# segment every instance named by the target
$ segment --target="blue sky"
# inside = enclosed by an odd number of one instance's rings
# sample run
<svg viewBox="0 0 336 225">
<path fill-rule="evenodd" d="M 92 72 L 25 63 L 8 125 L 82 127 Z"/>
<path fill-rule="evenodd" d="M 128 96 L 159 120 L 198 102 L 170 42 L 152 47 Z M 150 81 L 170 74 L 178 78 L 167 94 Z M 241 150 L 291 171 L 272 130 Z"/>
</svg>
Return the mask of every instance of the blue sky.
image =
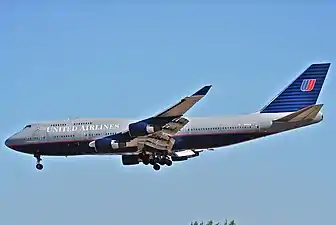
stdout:
<svg viewBox="0 0 336 225">
<path fill-rule="evenodd" d="M 0 16 L 1 36 L 0 70 L 1 78 L 1 141 L 30 122 L 77 117 L 116 117 L 143 118 L 156 113 L 206 84 L 214 84 L 209 94 L 189 112 L 187 116 L 202 116 L 247 113 L 257 111 L 312 62 L 329 61 L 332 65 L 319 101 L 324 103 L 325 120 L 318 125 L 206 153 L 201 156 L 156 172 L 150 166 L 123 167 L 119 157 L 43 157 L 44 171 L 36 171 L 34 157 L 12 151 L 2 145 L 0 153 L 0 223 L 8 225 L 56 225 L 60 224 L 87 225 L 133 224 L 166 225 L 188 224 L 193 220 L 213 220 L 235 219 L 239 225 L 251 225 L 316 224 L 333 225 L 336 205 L 335 158 L 334 136 L 335 112 L 333 80 L 333 64 L 336 58 L 335 5 L 319 4 L 279 4 L 275 5 L 249 4 L 182 4 L 130 5 L 97 3 L 93 4 L 37 3 L 27 4 L 3 4 Z"/>
</svg>

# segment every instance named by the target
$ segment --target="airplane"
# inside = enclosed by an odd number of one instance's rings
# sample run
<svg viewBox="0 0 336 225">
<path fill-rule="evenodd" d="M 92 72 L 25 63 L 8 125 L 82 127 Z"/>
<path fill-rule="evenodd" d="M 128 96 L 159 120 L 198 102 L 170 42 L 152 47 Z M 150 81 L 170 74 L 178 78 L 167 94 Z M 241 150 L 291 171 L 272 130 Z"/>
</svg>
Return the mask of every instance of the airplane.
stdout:
<svg viewBox="0 0 336 225">
<path fill-rule="evenodd" d="M 41 156 L 61 156 L 92 155 L 119 155 L 123 165 L 136 165 L 141 163 L 145 165 L 152 165 L 155 170 L 160 170 L 160 166 L 171 166 L 174 161 L 183 161 L 199 156 L 201 152 L 244 142 L 319 123 L 324 119 L 321 110 L 323 104 L 316 104 L 319 95 L 323 85 L 331 63 L 313 63 L 295 79 L 268 104 L 258 111 L 247 114 L 228 116 L 202 117 L 188 117 L 184 115 L 187 111 L 207 94 L 212 85 L 206 85 L 193 94 L 182 99 L 174 105 L 151 117 L 140 120 L 121 118 L 80 118 L 28 124 L 21 130 L 10 137 L 4 142 L 6 146 L 16 151 L 33 155 L 36 159 L 36 167 L 39 171 L 43 169 Z"/>
</svg>

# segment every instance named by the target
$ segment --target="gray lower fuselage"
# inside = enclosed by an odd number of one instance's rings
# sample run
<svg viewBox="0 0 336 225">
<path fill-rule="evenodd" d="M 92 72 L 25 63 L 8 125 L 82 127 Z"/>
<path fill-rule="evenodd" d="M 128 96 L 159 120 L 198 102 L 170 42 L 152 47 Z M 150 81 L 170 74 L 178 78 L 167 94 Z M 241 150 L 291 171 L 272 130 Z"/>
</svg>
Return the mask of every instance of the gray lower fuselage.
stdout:
<svg viewBox="0 0 336 225">
<path fill-rule="evenodd" d="M 98 118 L 80 118 L 82 119 L 64 120 L 30 124 L 6 140 L 6 145 L 17 151 L 30 154 L 51 155 L 59 156 L 82 155 L 95 155 L 114 154 L 119 155 L 132 154 L 136 154 L 137 149 L 133 147 L 117 149 L 107 149 L 98 151 L 90 147 L 89 143 L 98 138 L 115 134 L 127 130 L 130 123 L 136 120 L 113 118 L 102 119 Z M 320 122 L 323 118 L 322 113 L 318 113 L 314 120 L 305 121 L 290 123 L 274 123 L 273 120 L 280 118 L 289 113 L 255 113 L 246 115 L 214 117 L 186 117 L 190 122 L 174 136 L 175 142 L 173 148 L 174 152 L 187 149 L 205 149 L 222 147 L 238 143 L 305 126 Z"/>
</svg>

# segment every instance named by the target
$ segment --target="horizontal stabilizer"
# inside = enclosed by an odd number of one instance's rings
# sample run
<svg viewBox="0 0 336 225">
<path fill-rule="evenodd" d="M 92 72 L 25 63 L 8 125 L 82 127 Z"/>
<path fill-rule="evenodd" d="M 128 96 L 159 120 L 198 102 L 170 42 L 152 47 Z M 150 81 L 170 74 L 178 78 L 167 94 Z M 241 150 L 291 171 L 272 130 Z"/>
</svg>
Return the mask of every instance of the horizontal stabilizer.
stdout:
<svg viewBox="0 0 336 225">
<path fill-rule="evenodd" d="M 294 112 L 286 116 L 276 120 L 274 121 L 278 122 L 296 122 L 306 120 L 313 120 L 316 116 L 323 106 L 323 104 L 316 104 L 318 105 L 314 105 L 308 106 L 304 108 Z"/>
</svg>

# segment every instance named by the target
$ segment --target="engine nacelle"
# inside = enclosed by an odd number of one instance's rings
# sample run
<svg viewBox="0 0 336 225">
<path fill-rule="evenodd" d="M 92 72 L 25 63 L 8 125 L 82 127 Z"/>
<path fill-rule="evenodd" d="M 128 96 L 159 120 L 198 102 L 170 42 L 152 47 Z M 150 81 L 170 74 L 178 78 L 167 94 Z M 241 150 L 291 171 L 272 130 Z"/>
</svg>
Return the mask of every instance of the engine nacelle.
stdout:
<svg viewBox="0 0 336 225">
<path fill-rule="evenodd" d="M 139 164 L 139 157 L 136 155 L 122 155 L 122 164 L 125 165 L 134 165 Z"/>
<path fill-rule="evenodd" d="M 116 149 L 125 148 L 126 146 L 126 142 L 117 142 L 116 140 L 112 140 L 108 138 L 102 138 L 104 139 L 99 139 L 91 142 L 90 141 L 89 146 L 95 148 L 98 152 L 99 150 Z"/>
<path fill-rule="evenodd" d="M 129 133 L 131 137 L 133 137 L 144 136 L 155 132 L 161 129 L 160 126 L 148 124 L 145 122 L 136 122 L 138 123 L 133 123 L 129 124 Z"/>
</svg>

